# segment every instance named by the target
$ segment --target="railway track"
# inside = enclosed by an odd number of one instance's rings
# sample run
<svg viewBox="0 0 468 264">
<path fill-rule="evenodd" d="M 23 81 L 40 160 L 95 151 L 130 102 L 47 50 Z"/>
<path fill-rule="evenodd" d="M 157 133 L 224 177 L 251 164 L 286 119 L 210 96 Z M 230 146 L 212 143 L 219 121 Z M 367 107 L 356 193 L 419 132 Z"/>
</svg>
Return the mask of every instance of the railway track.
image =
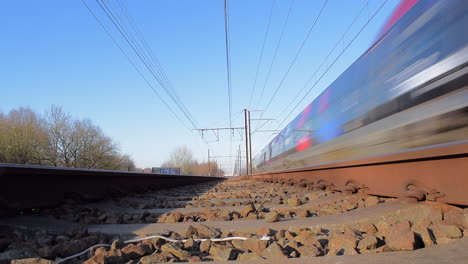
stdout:
<svg viewBox="0 0 468 264">
<path fill-rule="evenodd" d="M 5 216 L 0 219 L 0 263 L 150 263 L 173 262 L 201 262 L 214 261 L 219 264 L 230 260 L 242 263 L 393 263 L 410 259 L 415 263 L 463 263 L 468 257 L 467 223 L 468 211 L 464 206 L 456 206 L 438 201 L 424 201 L 418 202 L 371 194 L 364 187 L 353 190 L 339 190 L 330 185 L 323 188 L 302 182 L 288 181 L 287 174 L 281 175 L 277 174 L 264 181 L 265 175 L 199 183 L 169 188 L 137 189 L 99 201 L 87 202 L 69 197 L 52 206 L 38 210 L 23 211 L 16 215 Z M 70 259 L 65 259 L 98 244 L 102 245 Z"/>
</svg>

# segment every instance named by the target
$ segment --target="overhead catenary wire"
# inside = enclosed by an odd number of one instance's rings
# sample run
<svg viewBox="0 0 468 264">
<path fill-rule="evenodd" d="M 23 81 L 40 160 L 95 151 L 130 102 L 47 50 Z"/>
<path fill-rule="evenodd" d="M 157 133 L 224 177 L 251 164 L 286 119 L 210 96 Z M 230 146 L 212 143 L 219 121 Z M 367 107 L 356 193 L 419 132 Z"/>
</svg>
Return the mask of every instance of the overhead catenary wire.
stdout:
<svg viewBox="0 0 468 264">
<path fill-rule="evenodd" d="M 174 116 L 178 120 L 179 120 L 184 127 L 191 131 L 189 127 L 187 125 L 175 112 L 164 99 L 157 91 L 154 87 L 148 80 L 141 71 L 132 60 L 129 56 L 124 50 L 118 43 L 116 40 L 104 25 L 102 22 L 91 9 L 84 0 L 81 0 L 87 9 L 92 15 L 103 29 L 113 42 L 124 55 L 126 58 L 145 82 L 151 89 L 154 93 L 163 103 L 166 107 Z"/>
<path fill-rule="evenodd" d="M 229 5 L 228 0 L 224 0 L 224 17 L 225 39 L 225 46 L 226 62 L 227 80 L 228 102 L 229 123 L 229 127 L 232 127 L 232 92 L 231 73 L 230 50 L 230 45 L 229 22 Z M 229 136 L 230 140 L 229 146 L 230 156 L 232 153 L 232 136 Z M 230 161 L 232 164 L 232 159 Z"/>
<path fill-rule="evenodd" d="M 298 58 L 311 34 L 323 12 L 323 11 L 326 6 L 329 0 L 325 0 L 319 12 L 314 21 L 310 27 L 306 36 L 302 42 L 299 48 L 289 66 L 286 72 L 283 76 L 280 82 L 273 93 L 264 109 L 264 110 L 261 114 L 260 118 L 262 118 L 265 113 L 268 109 L 285 80 L 289 74 L 291 70 Z"/>
<path fill-rule="evenodd" d="M 277 130 L 282 127 L 284 123 L 297 108 L 305 99 L 316 85 L 319 83 L 324 76 L 334 65 L 338 60 L 344 53 L 369 24 L 375 17 L 388 1 L 389 0 L 384 0 L 381 4 L 368 19 L 366 22 L 347 44 L 340 53 L 334 60 L 325 70 L 321 75 L 309 89 L 306 93 L 295 106 L 279 124 L 276 128 L 275 130 Z M 262 145 L 271 140 L 272 136 L 276 134 L 272 134 Z"/>
<path fill-rule="evenodd" d="M 194 122 L 187 112 L 183 110 L 182 106 L 178 103 L 172 91 L 168 88 L 164 82 L 161 77 L 162 73 L 155 71 L 151 64 L 149 63 L 149 59 L 141 52 L 141 48 L 134 40 L 132 35 L 127 31 L 111 9 L 104 0 L 96 0 L 96 1 L 108 18 L 116 28 L 129 45 L 134 52 L 140 59 L 149 71 L 168 95 L 183 114 L 192 125 L 192 126 L 196 127 Z"/>
<path fill-rule="evenodd" d="M 273 58 L 270 64 L 268 72 L 263 86 L 260 95 L 258 102 L 259 106 L 262 98 L 269 79 L 274 63 L 276 60 L 279 48 L 281 44 L 284 34 L 286 27 L 288 23 L 291 12 L 292 9 L 294 4 L 294 0 L 290 0 L 290 6 L 287 14 L 286 19 L 283 25 L 279 40 L 278 40 L 274 53 Z"/>
<path fill-rule="evenodd" d="M 193 127 L 197 127 L 196 122 L 193 117 L 182 102 L 174 89 L 167 88 L 167 82 L 172 86 L 170 82 L 156 58 L 154 56 L 149 47 L 131 18 L 127 12 L 125 15 L 131 23 L 140 40 L 145 44 L 147 53 L 153 58 L 153 63 L 157 64 L 156 68 L 160 71 L 155 71 L 154 67 L 150 64 L 151 60 L 143 53 L 141 53 L 141 47 L 138 46 L 135 40 L 131 35 L 129 36 L 125 33 L 124 29 L 112 14 L 110 9 L 105 7 L 105 2 L 100 2 L 96 0 L 98 4 L 112 23 L 114 25 L 130 47 L 147 69 L 172 100 Z M 118 42 L 94 11 L 90 7 L 85 0 L 81 0 L 86 8 L 92 15 L 98 23 L 135 69 L 145 82 L 163 103 L 183 126 L 192 133 L 193 132 L 176 112 L 172 109 L 168 103 L 157 91 L 145 75 L 137 66 L 135 62 L 130 57 L 130 56 Z M 213 152 L 208 142 L 202 138 L 202 139 L 211 151 Z M 121 6 L 122 10 L 127 10 L 122 4 Z"/>
<path fill-rule="evenodd" d="M 152 50 L 149 46 L 146 40 L 141 33 L 139 29 L 135 24 L 134 20 L 133 19 L 129 14 L 127 9 L 122 0 L 117 0 L 119 6 L 135 32 L 136 32 L 137 36 L 143 44 L 143 46 L 146 51 L 149 55 L 151 59 L 154 63 L 156 67 L 160 72 L 162 75 L 162 79 L 168 86 L 173 93 L 175 97 L 178 102 L 182 107 L 194 121 L 195 124 L 197 124 L 190 112 L 180 98 L 180 97 L 177 93 L 172 83 L 166 74 L 159 62 L 157 58 L 153 55 L 153 51 Z"/>
<path fill-rule="evenodd" d="M 280 124 L 281 126 L 285 121 L 305 99 L 307 96 L 323 77 L 336 62 L 343 54 L 349 47 L 354 41 L 373 19 L 380 10 L 381 10 L 388 0 L 384 0 L 380 6 L 379 7 L 368 20 L 363 26 L 345 47 L 335 59 L 327 68 L 325 71 L 312 86 L 289 113 L 288 114 L 285 118 Z"/>
<path fill-rule="evenodd" d="M 255 89 L 257 83 L 259 72 L 260 66 L 263 58 L 264 50 L 267 38 L 270 28 L 271 20 L 275 3 L 276 3 L 276 0 L 272 0 L 272 5 L 270 9 L 270 12 L 268 20 L 267 27 L 264 37 L 262 46 L 260 54 L 259 62 L 258 62 L 254 80 L 251 91 L 248 105 L 248 109 L 250 109 L 251 103 Z"/>
<path fill-rule="evenodd" d="M 279 119 L 281 115 L 287 111 L 297 99 L 304 90 L 307 89 L 308 85 L 316 75 L 318 72 L 326 62 L 331 55 L 336 49 L 340 43 L 344 40 L 344 38 L 354 24 L 365 10 L 368 8 L 369 0 L 368 0 L 360 10 L 349 25 L 348 26 L 345 31 L 338 40 L 322 62 L 321 63 L 314 73 L 312 73 L 308 79 L 303 87 L 290 102 L 280 113 L 277 117 L 276 119 Z"/>
</svg>

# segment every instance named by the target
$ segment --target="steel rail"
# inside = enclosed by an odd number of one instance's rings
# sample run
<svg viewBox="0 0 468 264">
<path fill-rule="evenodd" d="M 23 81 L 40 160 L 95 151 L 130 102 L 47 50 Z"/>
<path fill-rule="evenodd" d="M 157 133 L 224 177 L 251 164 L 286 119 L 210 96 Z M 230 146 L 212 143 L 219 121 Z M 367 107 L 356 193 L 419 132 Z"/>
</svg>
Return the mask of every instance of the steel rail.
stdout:
<svg viewBox="0 0 468 264">
<path fill-rule="evenodd" d="M 96 200 L 131 192 L 136 192 L 154 189 L 160 189 L 223 179 L 225 178 L 218 177 L 160 174 L 136 172 L 90 169 L 64 168 L 9 164 L 0 164 L 0 210 L 50 207 L 58 204 L 67 198 L 73 198 L 78 201 L 85 201 Z"/>
<path fill-rule="evenodd" d="M 257 174 L 248 176 L 261 180 L 285 184 L 304 184 L 319 188 L 331 188 L 344 191 L 356 191 L 360 189 L 370 194 L 392 197 L 412 197 L 419 200 L 424 199 L 435 200 L 446 203 L 468 205 L 468 193 L 465 188 L 468 184 L 468 143 L 466 141 L 456 144 L 444 144 L 384 155 L 303 167 Z"/>
</svg>

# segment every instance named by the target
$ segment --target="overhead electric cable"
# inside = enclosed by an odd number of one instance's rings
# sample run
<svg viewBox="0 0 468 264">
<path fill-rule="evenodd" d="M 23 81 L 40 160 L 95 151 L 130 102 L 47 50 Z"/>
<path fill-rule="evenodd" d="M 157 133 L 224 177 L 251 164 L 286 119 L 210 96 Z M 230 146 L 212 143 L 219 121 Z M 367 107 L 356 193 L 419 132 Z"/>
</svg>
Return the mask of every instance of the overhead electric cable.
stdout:
<svg viewBox="0 0 468 264">
<path fill-rule="evenodd" d="M 320 65 L 313 74 L 312 73 L 303 87 L 296 95 L 291 101 L 280 113 L 277 117 L 276 119 L 279 119 L 281 115 L 289 109 L 296 100 L 305 89 L 307 89 L 309 83 L 310 83 L 314 76 L 315 76 L 338 46 L 344 39 L 345 36 L 357 20 L 361 15 L 368 5 L 369 1 L 370 0 L 368 0 L 354 18 L 340 38 L 338 40 L 334 46 L 327 55 Z"/>
<path fill-rule="evenodd" d="M 180 98 L 176 99 L 174 98 L 178 96 L 174 89 L 171 92 L 165 85 L 165 83 L 170 82 L 156 59 L 157 66 L 160 70 L 159 73 L 154 71 L 154 69 L 150 64 L 149 59 L 139 52 L 141 48 L 136 45 L 135 40 L 131 35 L 127 36 L 123 31 L 124 29 L 113 15 L 107 12 L 111 12 L 109 8 L 105 8 L 105 3 L 102 4 L 97 0 L 96 1 L 99 5 L 106 15 L 124 38 L 133 51 L 143 63 L 164 90 L 182 112 L 195 129 L 196 125 L 191 115 L 183 104 L 180 104 Z M 127 52 L 119 45 L 117 41 L 98 17 L 84 0 L 82 2 L 86 8 L 93 16 L 100 25 L 135 69 L 138 73 L 157 96 L 176 118 L 178 120 L 193 134 L 193 131 L 182 120 L 175 112 L 158 92 L 132 60 Z M 146 42 L 139 32 L 134 24 L 133 25 L 134 29 L 141 38 L 140 39 L 146 43 Z M 202 137 L 202 139 L 210 150 L 212 148 L 207 141 Z M 155 59 L 147 44 L 145 44 L 148 52 Z M 161 73 L 166 80 L 161 79 Z M 130 18 L 128 14 L 125 15 Z"/>
<path fill-rule="evenodd" d="M 117 0 L 118 4 L 122 11 L 122 12 L 130 23 L 134 31 L 136 32 L 137 36 L 143 44 L 146 51 L 150 57 L 150 62 L 153 61 L 157 69 L 162 75 L 162 79 L 173 93 L 175 98 L 177 101 L 187 113 L 194 122 L 196 124 L 197 124 L 190 112 L 180 98 L 175 89 L 172 83 L 162 68 L 157 58 L 153 54 L 153 52 L 147 43 L 147 42 L 141 33 L 139 29 L 135 24 L 133 18 L 129 14 L 127 8 L 121 0 Z"/>
<path fill-rule="evenodd" d="M 325 0 L 325 1 L 320 10 L 313 23 L 309 29 L 307 34 L 303 41 L 302 41 L 301 45 L 299 49 L 296 53 L 286 72 L 282 78 L 279 84 L 275 90 L 274 92 L 263 111 L 260 118 L 262 118 L 265 112 L 267 111 L 278 91 L 281 87 L 284 81 L 288 75 L 300 54 L 311 34 L 318 20 L 321 16 L 326 5 L 327 5 L 328 1 L 329 0 Z"/>
<path fill-rule="evenodd" d="M 229 127 L 232 128 L 232 97 L 231 74 L 230 51 L 230 46 L 229 23 L 229 9 L 228 0 L 224 0 L 224 16 L 225 36 L 225 40 L 226 60 L 227 80 L 228 98 L 229 123 Z M 229 150 L 230 148 L 230 154 L 228 155 L 232 156 L 232 135 L 230 135 L 230 145 Z M 231 164 L 232 163 L 232 159 L 230 159 Z"/>
<path fill-rule="evenodd" d="M 114 43 L 124 55 L 137 72 L 143 79 L 145 82 L 152 90 L 155 94 L 163 103 L 170 111 L 183 125 L 185 127 L 190 131 L 192 131 L 190 129 L 174 111 L 168 104 L 164 99 L 156 90 L 146 78 L 136 65 L 130 58 L 129 56 L 118 43 L 112 35 L 96 15 L 90 8 L 86 3 L 84 0 L 81 0 L 87 9 L 93 16 L 99 24 L 104 30 Z"/>
<path fill-rule="evenodd" d="M 323 77 L 350 46 L 354 41 L 373 19 L 380 10 L 381 10 L 388 0 L 384 0 L 380 6 L 379 7 L 368 20 L 363 26 L 345 47 L 341 52 L 329 66 L 325 71 L 313 85 L 300 100 L 295 106 L 288 114 L 284 120 L 279 124 L 282 125 L 285 121 L 303 101 L 307 96 Z"/>
<path fill-rule="evenodd" d="M 270 9 L 269 20 L 268 18 L 267 28 L 264 37 L 260 55 L 259 61 L 257 65 L 254 82 L 252 87 L 248 105 L 248 108 L 246 109 L 250 109 L 252 99 L 256 85 L 258 78 L 259 71 L 263 56 L 264 52 L 264 49 L 269 31 L 270 27 L 271 20 L 275 3 L 276 3 L 276 0 L 272 0 L 272 5 Z"/>
<path fill-rule="evenodd" d="M 273 66 L 276 59 L 281 42 L 287 25 L 294 2 L 294 0 L 291 0 L 289 9 L 287 15 L 286 19 L 283 25 L 279 40 L 276 46 L 273 58 L 270 65 L 264 84 L 260 94 L 258 105 L 260 105 L 260 103 L 264 93 L 264 91 L 268 82 Z"/>
<path fill-rule="evenodd" d="M 307 96 L 323 77 L 337 61 L 350 46 L 355 40 L 369 24 L 384 6 L 387 2 L 389 0 L 384 0 L 382 3 L 374 13 L 369 17 L 367 21 L 344 48 L 341 52 L 329 66 L 316 81 L 312 86 L 307 92 L 295 106 L 282 121 L 275 130 L 277 130 L 282 127 L 284 123 L 289 117 L 303 101 Z M 262 144 L 263 145 L 270 140 L 271 140 L 271 136 Z M 274 135 L 273 133 L 272 136 Z"/>
<path fill-rule="evenodd" d="M 167 94 L 172 100 L 179 109 L 185 116 L 190 123 L 196 128 L 194 121 L 189 116 L 187 112 L 183 110 L 182 106 L 178 103 L 173 94 L 164 83 L 161 78 L 161 73 L 155 72 L 153 67 L 149 64 L 147 56 L 146 58 L 142 52 L 141 54 L 141 49 L 135 42 L 132 36 L 125 29 L 119 21 L 106 3 L 102 0 L 96 0 L 96 1 L 108 18 L 113 24 L 117 29 L 120 34 L 121 34 L 137 56 L 138 56 L 148 70 L 154 77 Z"/>
</svg>

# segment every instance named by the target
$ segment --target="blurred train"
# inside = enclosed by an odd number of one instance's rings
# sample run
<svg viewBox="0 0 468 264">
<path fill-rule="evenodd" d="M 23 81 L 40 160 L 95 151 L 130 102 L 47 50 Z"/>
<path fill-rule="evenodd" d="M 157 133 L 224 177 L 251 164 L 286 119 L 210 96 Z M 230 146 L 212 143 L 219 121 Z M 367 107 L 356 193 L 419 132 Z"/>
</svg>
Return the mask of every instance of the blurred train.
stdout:
<svg viewBox="0 0 468 264">
<path fill-rule="evenodd" d="M 441 144 L 463 142 L 468 139 L 468 0 L 403 0 L 384 25 L 375 43 L 277 135 L 253 160 L 253 173 L 261 173 L 285 170 L 360 158 L 383 155 Z"/>
</svg>

